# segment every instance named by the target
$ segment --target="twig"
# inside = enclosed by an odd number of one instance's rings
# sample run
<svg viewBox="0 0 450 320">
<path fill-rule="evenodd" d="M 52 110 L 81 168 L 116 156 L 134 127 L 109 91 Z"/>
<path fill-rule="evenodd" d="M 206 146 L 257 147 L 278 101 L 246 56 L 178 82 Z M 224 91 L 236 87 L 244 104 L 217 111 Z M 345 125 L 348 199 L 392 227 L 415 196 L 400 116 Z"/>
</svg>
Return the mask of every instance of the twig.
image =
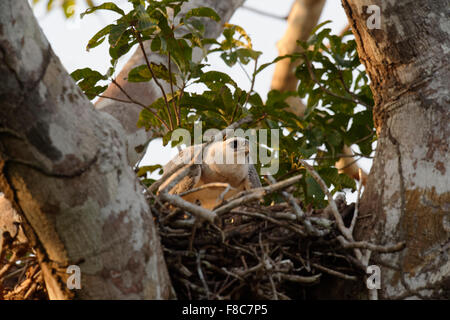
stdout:
<svg viewBox="0 0 450 320">
<path fill-rule="evenodd" d="M 162 192 L 160 195 L 161 199 L 175 206 L 187 211 L 200 218 L 213 223 L 217 217 L 216 213 L 213 212 L 202 207 L 196 205 L 184 200 L 180 197 L 176 195 L 171 195 L 166 192 Z"/>
<path fill-rule="evenodd" d="M 14 251 L 12 255 L 6 264 L 0 270 L 0 278 L 13 266 L 18 258 L 18 254 L 17 251 Z"/>
<path fill-rule="evenodd" d="M 355 204 L 355 208 L 351 223 L 349 229 L 352 234 L 355 227 L 358 215 L 359 204 L 361 191 L 362 186 L 362 182 L 359 182 L 357 190 L 357 196 Z M 362 178 L 362 171 L 360 167 L 358 171 L 359 175 L 359 181 L 361 181 Z"/>
<path fill-rule="evenodd" d="M 240 214 L 258 218 L 265 220 L 266 220 L 281 227 L 287 228 L 288 229 L 304 237 L 308 235 L 305 232 L 291 224 L 284 222 L 279 221 L 266 215 L 260 213 L 243 211 L 233 210 L 232 213 Z"/>
<path fill-rule="evenodd" d="M 246 99 L 243 105 L 242 106 L 244 109 L 247 104 L 250 96 L 253 91 L 256 78 L 256 74 L 258 62 L 258 58 L 255 59 L 253 75 L 251 79 L 249 78 L 251 82 L 251 85 L 249 90 L 246 96 Z M 237 102 L 234 111 L 233 109 L 232 117 L 230 122 L 233 122 L 239 108 L 239 104 Z"/>
<path fill-rule="evenodd" d="M 272 13 L 257 9 L 258 8 L 249 7 L 244 5 L 240 7 L 243 9 L 245 9 L 256 14 L 262 15 L 268 17 L 279 20 L 287 20 L 288 18 L 288 16 L 281 16 L 273 14 Z"/>
<path fill-rule="evenodd" d="M 374 107 L 372 106 L 371 106 L 360 100 L 360 98 L 347 87 L 343 78 L 341 70 L 339 70 L 339 78 L 342 85 L 345 91 L 352 96 L 354 100 L 360 104 L 365 106 L 370 109 Z"/>
<path fill-rule="evenodd" d="M 314 169 L 304 160 L 300 159 L 300 162 L 317 182 L 327 197 L 332 212 L 337 224 L 339 230 L 348 240 L 352 241 L 353 237 L 349 230 L 345 226 L 336 204 L 324 181 Z"/>
<path fill-rule="evenodd" d="M 286 199 L 293 209 L 298 220 L 304 224 L 307 232 L 309 235 L 323 236 L 329 233 L 329 230 L 319 230 L 313 227 L 310 221 L 307 219 L 305 214 L 295 200 L 295 199 L 291 194 L 286 191 L 281 191 L 282 196 Z M 276 184 L 276 180 L 273 177 L 269 175 L 267 177 L 272 184 Z"/>
<path fill-rule="evenodd" d="M 331 275 L 347 280 L 356 281 L 358 277 L 349 275 L 333 270 L 328 268 L 320 265 L 316 263 L 312 263 L 311 265 L 316 268 Z"/>
<path fill-rule="evenodd" d="M 353 234 L 349 229 L 345 227 L 342 217 L 339 212 L 335 201 L 334 200 L 325 183 L 318 173 L 304 160 L 301 159 L 299 160 L 320 186 L 327 197 L 329 204 L 339 230 L 343 234 L 345 238 L 351 242 L 353 242 Z M 355 255 L 358 260 L 362 261 L 363 257 L 361 252 L 358 248 L 354 248 Z"/>
<path fill-rule="evenodd" d="M 245 203 L 263 198 L 266 195 L 272 193 L 296 183 L 302 179 L 302 175 L 298 175 L 275 184 L 264 187 L 252 189 L 251 191 L 242 192 L 230 199 L 231 200 L 213 211 L 220 215 L 229 211 L 234 208 L 239 206 Z"/>
<path fill-rule="evenodd" d="M 352 102 L 356 104 L 360 103 L 370 109 L 373 107 L 361 101 L 356 101 L 353 99 L 343 96 L 336 94 L 325 87 L 320 82 L 315 75 L 313 67 L 311 63 L 305 54 L 303 54 L 304 59 L 307 66 L 308 71 L 312 80 L 320 87 L 320 89 L 329 95 L 335 97 L 339 99 L 348 101 Z"/>
<path fill-rule="evenodd" d="M 322 274 L 319 274 L 311 276 L 301 276 L 297 275 L 285 274 L 280 272 L 275 274 L 277 276 L 284 280 L 292 282 L 295 282 L 305 284 L 309 284 L 317 282 L 320 279 L 321 275 Z"/>
<path fill-rule="evenodd" d="M 371 251 L 383 253 L 389 253 L 396 252 L 400 251 L 406 247 L 406 243 L 404 242 L 400 242 L 396 244 L 392 245 L 385 246 L 381 245 L 377 245 L 367 242 L 363 241 L 359 241 L 349 242 L 342 237 L 343 236 L 338 236 L 337 238 L 341 245 L 345 248 L 351 248 L 368 249 Z"/>
<path fill-rule="evenodd" d="M 162 93 L 169 119 L 170 127 L 171 131 L 172 130 L 174 129 L 172 117 L 168 101 L 166 92 L 165 92 L 164 88 L 158 80 L 151 66 L 151 65 L 150 61 L 149 61 L 144 47 L 142 39 L 139 32 L 135 29 L 133 28 L 135 32 L 139 45 L 143 55 L 146 62 L 146 64 L 152 76 L 152 77 L 156 84 L 160 89 Z"/>
<path fill-rule="evenodd" d="M 130 96 L 115 79 L 111 79 L 112 83 L 117 86 L 122 93 L 128 98 L 130 102 L 138 105 L 152 113 L 167 129 L 168 130 L 170 130 L 167 124 L 163 119 L 158 116 L 156 112 L 155 112 L 150 108 L 142 103 L 137 101 Z"/>
<path fill-rule="evenodd" d="M 172 78 L 173 76 L 171 68 L 171 55 L 169 51 L 168 53 L 168 69 L 169 73 L 170 85 L 171 90 L 172 98 L 173 103 L 172 103 L 176 117 L 177 122 L 177 126 L 179 126 L 181 125 L 180 118 L 180 114 L 175 102 L 174 90 L 173 85 L 173 80 Z"/>
<path fill-rule="evenodd" d="M 232 187 L 227 183 L 208 183 L 184 192 L 178 194 L 178 196 L 183 196 L 202 190 L 210 188 L 229 188 L 233 190 L 236 189 Z"/>
<path fill-rule="evenodd" d="M 210 295 L 210 291 L 206 282 L 201 266 L 201 256 L 203 252 L 203 250 L 202 250 L 198 253 L 196 261 L 197 263 L 197 268 L 198 274 L 203 286 L 206 293 L 206 298 L 209 299 Z"/>
</svg>

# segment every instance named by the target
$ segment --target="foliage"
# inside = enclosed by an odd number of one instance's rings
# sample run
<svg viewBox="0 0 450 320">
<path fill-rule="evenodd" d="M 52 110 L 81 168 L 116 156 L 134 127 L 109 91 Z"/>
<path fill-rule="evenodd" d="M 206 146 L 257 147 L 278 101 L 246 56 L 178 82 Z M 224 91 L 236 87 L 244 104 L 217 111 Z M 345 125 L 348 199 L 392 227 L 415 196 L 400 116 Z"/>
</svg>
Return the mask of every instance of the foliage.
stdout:
<svg viewBox="0 0 450 320">
<path fill-rule="evenodd" d="M 128 81 L 139 82 L 154 81 L 161 89 L 162 96 L 150 105 L 144 106 L 136 125 L 154 131 L 154 136 L 163 137 L 164 145 L 169 142 L 173 130 L 181 127 L 193 132 L 195 123 L 201 122 L 203 130 L 211 128 L 222 129 L 245 116 L 252 115 L 254 120 L 241 128 L 278 129 L 284 134 L 280 135 L 280 150 L 272 151 L 278 153 L 280 168 L 275 178 L 284 178 L 295 173 L 304 173 L 304 178 L 293 194 L 306 202 L 321 206 L 324 202 L 324 194 L 315 181 L 299 164 L 298 159 L 313 159 L 319 173 L 330 187 L 334 186 L 333 192 L 347 188 L 355 188 L 354 181 L 340 173 L 333 167 L 344 145 L 358 145 L 363 156 L 369 156 L 372 151 L 372 143 L 375 139 L 371 108 L 373 101 L 366 74 L 362 69 L 357 53 L 354 39 L 347 33 L 342 37 L 331 34 L 331 29 L 318 26 L 308 41 L 299 43 L 305 49 L 302 53 L 281 57 L 259 66 L 260 52 L 253 50 L 250 38 L 240 26 L 225 24 L 222 41 L 206 38 L 204 22 L 208 20 L 220 21 L 218 14 L 209 8 L 197 8 L 181 15 L 181 6 L 186 0 L 140 1 L 130 0 L 134 8 L 127 13 L 110 1 L 88 9 L 82 16 L 101 10 L 115 11 L 119 17 L 114 23 L 104 27 L 94 35 L 87 45 L 87 49 L 95 48 L 108 38 L 111 67 L 105 75 L 88 68 L 75 71 L 72 75 L 90 99 L 99 96 L 107 87 L 97 84 L 106 79 L 112 79 L 118 59 L 138 45 L 144 53 L 153 52 L 166 57 L 166 63 L 157 63 L 150 61 L 131 70 L 128 75 Z M 255 78 L 262 70 L 281 59 L 291 59 L 300 61 L 295 73 L 299 80 L 298 90 L 294 92 L 270 91 L 265 101 L 253 89 Z M 204 71 L 205 62 L 195 62 L 192 58 L 194 48 L 202 50 L 206 57 L 217 52 L 227 66 L 254 64 L 251 90 L 245 91 L 228 74 L 216 71 Z M 287 110 L 287 97 L 306 99 L 307 111 L 303 117 L 297 117 Z M 201 92 L 189 92 L 188 88 L 193 84 L 201 84 L 206 88 Z M 170 87 L 169 92 L 163 89 L 163 83 Z M 145 169 L 140 175 L 146 179 Z M 158 168 L 146 168 L 151 171 Z"/>
<path fill-rule="evenodd" d="M 60 6 L 66 18 L 68 18 L 73 17 L 73 16 L 75 12 L 75 6 L 77 5 L 77 1 L 75 0 L 60 0 L 56 1 L 52 0 L 45 0 L 47 9 L 48 12 L 55 8 L 58 4 Z M 95 5 L 93 0 L 84 0 L 84 1 L 88 7 L 94 7 Z M 34 0 L 32 1 L 33 5 L 34 5 L 43 1 L 39 0 Z"/>
</svg>

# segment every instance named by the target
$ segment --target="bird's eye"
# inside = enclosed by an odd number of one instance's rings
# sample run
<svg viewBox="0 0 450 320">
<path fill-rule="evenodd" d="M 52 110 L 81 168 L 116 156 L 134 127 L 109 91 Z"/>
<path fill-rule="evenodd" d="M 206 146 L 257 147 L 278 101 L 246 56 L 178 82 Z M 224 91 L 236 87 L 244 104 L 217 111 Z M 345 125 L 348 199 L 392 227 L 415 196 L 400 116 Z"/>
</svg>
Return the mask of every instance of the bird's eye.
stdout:
<svg viewBox="0 0 450 320">
<path fill-rule="evenodd" d="M 239 141 L 235 140 L 233 142 L 233 148 L 236 150 L 238 147 L 238 142 Z"/>
</svg>

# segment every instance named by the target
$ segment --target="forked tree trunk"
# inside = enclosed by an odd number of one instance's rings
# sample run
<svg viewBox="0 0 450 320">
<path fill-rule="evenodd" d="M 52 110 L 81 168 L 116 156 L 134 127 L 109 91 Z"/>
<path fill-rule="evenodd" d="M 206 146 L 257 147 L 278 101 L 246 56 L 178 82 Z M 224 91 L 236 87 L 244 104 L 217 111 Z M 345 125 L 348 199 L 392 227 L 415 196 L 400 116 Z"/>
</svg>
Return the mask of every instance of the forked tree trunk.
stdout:
<svg viewBox="0 0 450 320">
<path fill-rule="evenodd" d="M 151 212 L 143 195 L 142 189 L 129 165 L 137 158 L 133 147 L 143 143 L 148 137 L 136 128 L 139 110 L 116 102 L 99 101 L 97 108 L 107 112 L 96 111 L 61 65 L 41 31 L 26 1 L 6 0 L 0 3 L 0 158 L 0 189 L 23 219 L 23 227 L 31 243 L 36 249 L 50 298 L 55 299 L 81 298 L 88 299 L 166 299 L 171 297 L 171 286 Z M 141 102 L 150 103 L 161 95 L 151 85 L 146 88 L 139 84 L 128 84 L 123 78 L 134 65 L 143 64 L 143 56 L 136 52 L 117 80 L 131 94 L 138 94 Z M 194 0 L 185 7 L 208 6 L 214 8 L 226 22 L 243 0 L 234 0 L 226 3 L 215 0 Z M 73 264 L 81 267 L 82 290 L 68 291 L 66 267 Z M 218 37 L 222 25 L 207 23 L 208 37 Z M 10 214 L 6 219 L 0 219 L 2 229 L 9 230 L 15 214 Z M 118 92 L 110 87 L 108 94 L 118 97 Z"/>
<path fill-rule="evenodd" d="M 170 297 L 171 286 L 153 219 L 141 187 L 127 161 L 124 132 L 118 121 L 106 113 L 97 111 L 66 72 L 41 31 L 26 0 L 2 0 L 0 7 L 0 189 L 13 204 L 15 209 L 23 216 L 25 232 L 36 250 L 50 298 L 55 299 L 81 298 L 90 299 L 161 299 Z M 69 290 L 65 282 L 69 275 L 66 271 L 69 265 L 78 265 L 81 269 L 81 290 Z"/>
<path fill-rule="evenodd" d="M 385 299 L 404 298 L 449 298 L 450 278 L 450 168 L 449 164 L 450 126 L 449 98 L 450 94 L 450 21 L 448 17 L 449 0 L 424 1 L 408 0 L 398 1 L 342 0 L 358 44 L 358 53 L 370 76 L 375 99 L 374 118 L 378 136 L 378 148 L 361 205 L 361 217 L 357 233 L 358 239 L 368 239 L 383 244 L 406 241 L 406 249 L 399 253 L 376 256 L 374 264 L 380 264 L 382 287 L 380 297 Z M 367 14 L 369 5 L 378 5 L 381 10 L 381 29 L 369 29 L 366 23 L 373 24 L 377 8 Z"/>
</svg>

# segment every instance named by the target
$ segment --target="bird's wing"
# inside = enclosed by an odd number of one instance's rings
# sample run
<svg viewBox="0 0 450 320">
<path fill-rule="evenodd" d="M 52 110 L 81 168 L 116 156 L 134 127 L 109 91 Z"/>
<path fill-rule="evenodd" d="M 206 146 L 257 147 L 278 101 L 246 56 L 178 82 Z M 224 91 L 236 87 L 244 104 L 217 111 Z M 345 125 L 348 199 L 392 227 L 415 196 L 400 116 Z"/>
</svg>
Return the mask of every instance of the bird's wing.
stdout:
<svg viewBox="0 0 450 320">
<path fill-rule="evenodd" d="M 182 179 L 170 192 L 172 194 L 178 194 L 192 189 L 199 182 L 201 175 L 201 166 L 197 166 L 192 173 Z"/>
<path fill-rule="evenodd" d="M 164 180 L 170 177 L 166 175 L 171 171 L 177 166 L 182 163 L 187 164 L 193 159 L 194 153 L 198 151 L 195 149 L 196 145 L 194 145 L 182 150 L 171 160 L 165 165 L 163 169 L 164 173 L 161 179 Z M 193 173 L 187 176 L 180 181 L 169 193 L 177 194 L 189 190 L 194 187 L 194 186 L 199 180 L 201 176 L 201 166 L 197 166 Z"/>
<path fill-rule="evenodd" d="M 193 145 L 182 150 L 172 159 L 163 167 L 163 175 L 160 179 L 165 179 L 169 177 L 165 176 L 173 169 L 178 165 L 182 163 L 187 164 L 191 161 L 194 154 L 197 150 L 193 149 L 199 145 Z M 203 151 L 203 149 L 204 145 L 205 144 L 201 145 Z"/>
<path fill-rule="evenodd" d="M 260 181 L 259 176 L 254 165 L 253 164 L 249 164 L 248 174 L 248 178 L 250 186 L 252 189 L 262 187 L 262 185 Z"/>
</svg>

